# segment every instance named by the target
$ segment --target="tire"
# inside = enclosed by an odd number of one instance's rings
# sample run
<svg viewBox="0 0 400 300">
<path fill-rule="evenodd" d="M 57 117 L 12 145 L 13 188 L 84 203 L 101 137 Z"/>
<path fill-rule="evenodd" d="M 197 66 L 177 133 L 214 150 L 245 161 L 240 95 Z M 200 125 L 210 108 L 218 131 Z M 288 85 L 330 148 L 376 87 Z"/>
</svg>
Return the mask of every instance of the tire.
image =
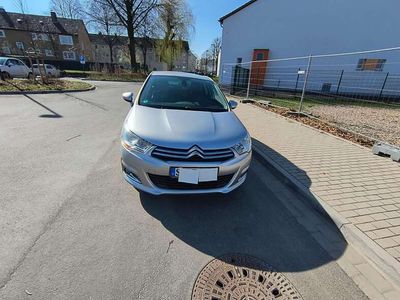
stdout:
<svg viewBox="0 0 400 300">
<path fill-rule="evenodd" d="M 1 75 L 1 79 L 3 80 L 7 80 L 12 79 L 9 73 L 7 72 L 2 72 Z"/>
<path fill-rule="evenodd" d="M 34 75 L 30 72 L 28 75 L 28 77 L 27 77 L 29 80 L 33 80 L 34 79 Z"/>
</svg>

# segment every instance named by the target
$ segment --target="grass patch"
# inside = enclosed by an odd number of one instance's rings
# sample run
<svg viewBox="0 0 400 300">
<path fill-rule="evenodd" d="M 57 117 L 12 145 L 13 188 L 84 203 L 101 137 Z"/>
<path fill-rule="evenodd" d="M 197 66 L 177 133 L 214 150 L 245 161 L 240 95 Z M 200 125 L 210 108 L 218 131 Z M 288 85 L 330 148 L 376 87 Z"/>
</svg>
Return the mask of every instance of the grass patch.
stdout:
<svg viewBox="0 0 400 300">
<path fill-rule="evenodd" d="M 88 89 L 93 86 L 86 82 L 79 81 L 75 80 L 59 80 L 55 79 L 50 81 L 47 85 L 40 82 L 33 83 L 33 81 L 25 79 L 19 80 L 15 80 L 0 81 L 0 92 L 11 92 L 22 91 L 26 92 L 39 91 L 52 91 L 75 90 Z"/>
<path fill-rule="evenodd" d="M 92 73 L 87 76 L 86 75 L 86 79 L 91 80 L 111 81 L 115 81 L 136 82 L 140 82 L 145 80 L 147 76 L 145 74 L 135 73 L 124 73 L 118 74 L 98 73 Z"/>
<path fill-rule="evenodd" d="M 271 104 L 282 107 L 287 108 L 291 110 L 298 110 L 299 108 L 300 103 L 300 99 L 292 98 L 294 99 L 288 99 L 272 98 L 268 98 L 256 96 L 257 97 L 251 97 L 255 100 L 266 100 L 271 102 Z M 306 98 L 303 102 L 303 106 L 305 109 L 310 108 L 317 105 L 321 105 L 320 103 L 307 99 Z"/>
<path fill-rule="evenodd" d="M 110 73 L 94 71 L 72 70 L 65 70 L 65 76 L 70 77 L 77 77 L 84 78 L 88 80 L 112 81 L 116 81 L 135 82 L 143 81 L 146 79 L 147 75 L 140 73 L 133 73 L 124 71 L 118 74 L 116 73 Z"/>
<path fill-rule="evenodd" d="M 306 110 L 316 106 L 326 105 L 333 106 L 353 106 L 375 108 L 400 109 L 400 104 L 391 104 L 387 103 L 370 101 L 366 100 L 358 99 L 338 99 L 340 98 L 315 99 L 305 98 L 303 102 L 303 109 Z M 300 98 L 286 98 L 288 99 L 280 98 L 274 98 L 258 96 L 254 96 L 253 99 L 256 100 L 266 100 L 271 102 L 271 104 L 292 110 L 298 110 L 300 103 Z"/>
</svg>

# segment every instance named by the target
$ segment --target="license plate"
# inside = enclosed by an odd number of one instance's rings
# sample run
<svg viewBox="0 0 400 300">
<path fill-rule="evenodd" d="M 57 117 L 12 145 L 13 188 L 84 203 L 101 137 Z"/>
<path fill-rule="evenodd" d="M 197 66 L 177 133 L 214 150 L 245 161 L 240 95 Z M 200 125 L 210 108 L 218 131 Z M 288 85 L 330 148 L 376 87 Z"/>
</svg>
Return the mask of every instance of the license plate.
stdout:
<svg viewBox="0 0 400 300">
<path fill-rule="evenodd" d="M 171 177 L 176 178 L 178 178 L 178 182 L 188 183 L 193 184 L 197 184 L 200 182 L 205 182 L 216 181 L 218 178 L 218 168 L 187 168 L 171 167 L 169 172 Z"/>
</svg>

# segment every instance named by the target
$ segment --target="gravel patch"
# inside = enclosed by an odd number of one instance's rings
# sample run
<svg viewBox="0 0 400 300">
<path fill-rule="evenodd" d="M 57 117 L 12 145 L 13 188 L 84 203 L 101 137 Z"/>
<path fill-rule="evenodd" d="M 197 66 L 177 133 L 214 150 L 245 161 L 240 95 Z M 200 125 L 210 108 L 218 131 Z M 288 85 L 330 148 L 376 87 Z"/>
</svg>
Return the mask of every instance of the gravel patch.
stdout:
<svg viewBox="0 0 400 300">
<path fill-rule="evenodd" d="M 344 129 L 353 131 L 393 145 L 400 146 L 400 109 L 374 108 L 354 106 L 328 106 L 323 105 L 314 107 L 308 109 L 311 114 L 322 119 L 332 123 Z"/>
</svg>

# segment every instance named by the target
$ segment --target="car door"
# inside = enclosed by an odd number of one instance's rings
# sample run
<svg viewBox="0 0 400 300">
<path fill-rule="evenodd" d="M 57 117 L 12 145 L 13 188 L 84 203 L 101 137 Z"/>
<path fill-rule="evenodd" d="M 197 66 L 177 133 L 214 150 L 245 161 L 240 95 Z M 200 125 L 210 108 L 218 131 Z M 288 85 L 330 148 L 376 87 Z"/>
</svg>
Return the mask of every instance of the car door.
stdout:
<svg viewBox="0 0 400 300">
<path fill-rule="evenodd" d="M 29 69 L 22 61 L 18 60 L 16 60 L 18 65 L 18 73 L 19 73 L 18 77 L 25 78 L 27 78 L 30 70 Z"/>
<path fill-rule="evenodd" d="M 48 77 L 53 77 L 54 75 L 53 69 L 51 65 L 45 65 L 46 67 L 46 75 L 50 76 Z"/>
<path fill-rule="evenodd" d="M 5 71 L 10 74 L 11 77 L 17 77 L 18 75 L 17 66 L 15 64 L 15 59 L 8 59 L 6 63 L 6 66 Z"/>
</svg>

